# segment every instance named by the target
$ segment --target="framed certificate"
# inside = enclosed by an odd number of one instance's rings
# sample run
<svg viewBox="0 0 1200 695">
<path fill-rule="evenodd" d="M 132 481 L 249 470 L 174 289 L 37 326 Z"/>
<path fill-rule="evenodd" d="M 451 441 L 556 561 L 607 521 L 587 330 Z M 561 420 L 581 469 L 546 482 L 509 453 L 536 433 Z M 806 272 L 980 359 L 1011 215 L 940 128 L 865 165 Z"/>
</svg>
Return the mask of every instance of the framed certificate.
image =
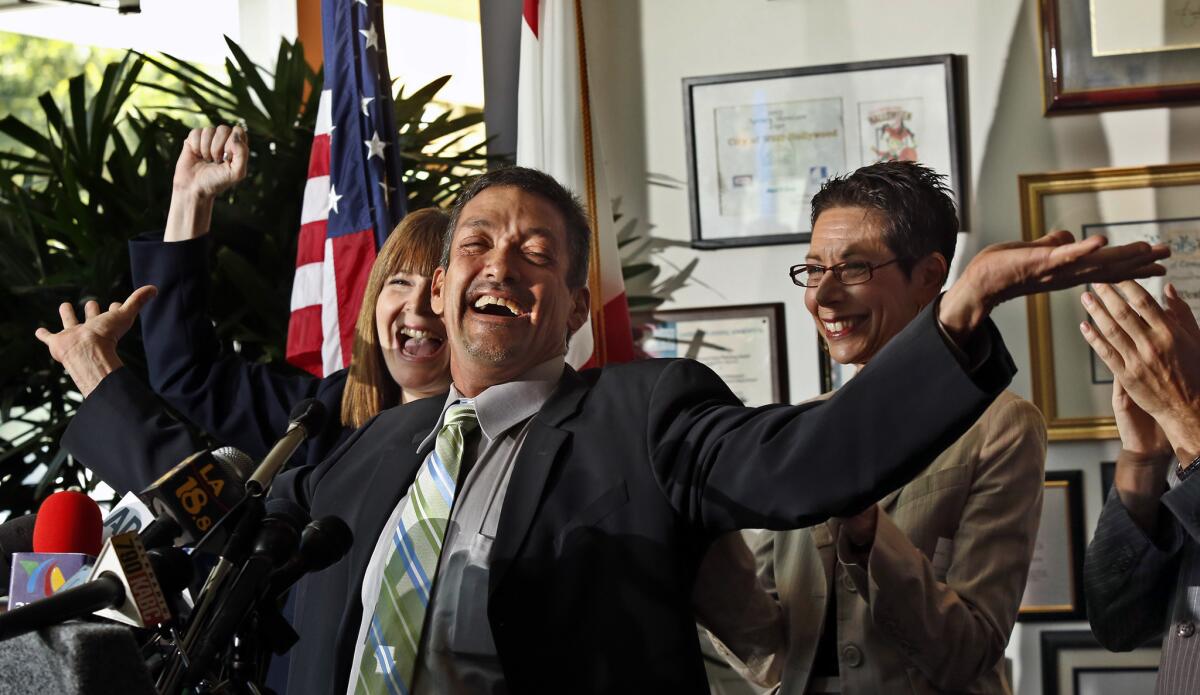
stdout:
<svg viewBox="0 0 1200 695">
<path fill-rule="evenodd" d="M 811 198 L 827 179 L 879 161 L 916 160 L 945 175 L 958 200 L 960 219 L 965 213 L 964 127 L 961 118 L 963 58 L 950 55 L 934 56 L 687 78 L 683 82 L 693 247 L 704 248 L 807 242 L 811 236 Z"/>
<path fill-rule="evenodd" d="M 1072 620 L 1085 618 L 1085 611 L 1081 589 L 1084 547 L 1082 497 L 1082 471 L 1046 471 L 1041 520 L 1018 619 L 1024 621 Z"/>
<path fill-rule="evenodd" d="M 1078 238 L 1104 234 L 1112 245 L 1143 241 L 1169 244 L 1173 255 L 1164 262 L 1168 275 L 1141 283 L 1161 300 L 1162 287 L 1169 280 L 1200 316 L 1200 164 L 1175 164 L 1162 166 L 1102 169 L 1019 176 L 1024 240 L 1031 241 L 1056 228 L 1069 230 Z M 1111 405 L 1112 376 L 1083 339 L 1077 326 L 1090 318 L 1080 303 L 1083 287 L 1028 297 L 1033 400 L 1046 417 L 1051 441 L 1117 438 Z"/>
<path fill-rule="evenodd" d="M 744 403 L 751 406 L 788 402 L 787 375 L 783 303 L 659 311 L 654 312 L 647 330 L 643 331 L 641 348 L 647 356 L 655 358 L 685 357 L 700 361 L 715 371 Z"/>
<path fill-rule="evenodd" d="M 1159 106 L 1200 101 L 1200 3 L 1188 0 L 1039 0 L 1044 106 L 1047 115 L 1118 108 Z"/>
<path fill-rule="evenodd" d="M 1145 646 L 1129 652 L 1113 653 L 1102 647 L 1089 630 L 1049 630 L 1041 632 L 1042 695 L 1128 695 L 1136 693 L 1154 693 L 1156 684 L 1158 667 L 1161 656 L 1159 646 Z"/>
</svg>

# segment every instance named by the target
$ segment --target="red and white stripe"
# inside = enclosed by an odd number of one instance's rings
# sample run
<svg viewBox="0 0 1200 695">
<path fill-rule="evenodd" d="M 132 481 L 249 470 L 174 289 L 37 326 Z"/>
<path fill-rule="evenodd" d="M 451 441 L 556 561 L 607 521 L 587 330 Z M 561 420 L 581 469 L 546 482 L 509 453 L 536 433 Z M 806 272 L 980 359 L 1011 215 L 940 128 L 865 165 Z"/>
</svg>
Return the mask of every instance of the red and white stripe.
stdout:
<svg viewBox="0 0 1200 695">
<path fill-rule="evenodd" d="M 330 147 L 332 132 L 331 109 L 331 91 L 324 90 L 320 99 L 306 185 L 304 191 L 294 279 L 291 300 L 287 352 L 289 362 L 318 376 L 324 376 L 343 368 L 349 361 L 353 340 L 354 317 L 345 316 L 340 299 L 345 296 L 361 297 L 361 289 L 355 294 L 350 287 L 344 288 L 349 294 L 339 292 L 337 266 L 349 267 L 350 259 L 326 236 L 328 215 L 330 210 Z M 373 258 L 364 266 L 369 268 Z"/>
<path fill-rule="evenodd" d="M 632 336 L 609 195 L 604 174 L 602 152 L 584 96 L 586 59 L 581 66 L 580 33 L 583 22 L 577 22 L 578 6 L 576 0 L 525 0 L 522 24 L 518 100 L 517 164 L 547 172 L 582 199 L 592 219 L 594 236 L 592 261 L 600 272 L 590 275 L 594 309 L 588 323 L 572 337 L 567 359 L 575 368 L 600 366 L 605 363 L 629 361 L 633 357 Z M 591 153 L 591 167 L 586 156 L 589 136 Z M 603 335 L 602 346 L 596 339 Z"/>
</svg>

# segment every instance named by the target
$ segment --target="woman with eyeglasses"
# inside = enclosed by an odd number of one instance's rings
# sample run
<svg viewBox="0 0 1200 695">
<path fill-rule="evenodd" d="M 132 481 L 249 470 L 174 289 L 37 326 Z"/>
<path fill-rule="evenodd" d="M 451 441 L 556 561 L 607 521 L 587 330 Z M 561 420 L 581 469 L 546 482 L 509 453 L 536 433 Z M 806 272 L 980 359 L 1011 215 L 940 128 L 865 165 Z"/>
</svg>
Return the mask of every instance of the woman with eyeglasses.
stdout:
<svg viewBox="0 0 1200 695">
<path fill-rule="evenodd" d="M 745 670 L 763 685 L 781 684 L 780 692 L 798 694 L 1011 693 L 1003 654 L 1018 612 L 1035 543 L 1041 505 L 1046 439 L 1044 419 L 1033 405 L 1006 390 L 959 440 L 949 445 L 919 477 L 851 518 L 834 519 L 803 530 L 769 533 L 757 554 L 762 582 L 774 588 L 782 605 L 787 637 L 773 660 Z M 867 166 L 848 176 L 829 181 L 813 199 L 813 235 L 806 262 L 789 269 L 793 283 L 804 288 L 804 299 L 832 360 L 869 369 L 872 358 L 928 306 L 938 300 L 954 250 L 958 225 L 951 196 L 934 172 L 908 161 Z M 846 441 L 845 456 L 858 456 L 856 441 Z M 968 353 L 959 358 L 975 364 L 981 356 Z M 913 427 L 919 427 L 921 413 L 913 412 Z"/>
</svg>

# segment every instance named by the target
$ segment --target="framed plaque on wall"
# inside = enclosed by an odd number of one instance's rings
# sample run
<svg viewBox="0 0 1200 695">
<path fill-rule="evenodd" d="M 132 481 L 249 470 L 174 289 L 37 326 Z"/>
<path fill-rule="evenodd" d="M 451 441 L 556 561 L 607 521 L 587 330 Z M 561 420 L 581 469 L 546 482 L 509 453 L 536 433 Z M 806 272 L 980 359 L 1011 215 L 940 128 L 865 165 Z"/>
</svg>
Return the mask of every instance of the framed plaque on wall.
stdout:
<svg viewBox="0 0 1200 695">
<path fill-rule="evenodd" d="M 754 406 L 788 402 L 788 384 L 784 324 L 784 308 L 782 303 L 654 311 L 649 326 L 643 326 L 641 348 L 647 356 L 654 358 L 684 357 L 698 360 L 714 370 L 746 405 Z"/>
<path fill-rule="evenodd" d="M 965 185 L 963 108 L 964 58 L 950 55 L 932 56 L 685 78 L 683 84 L 693 247 L 706 249 L 739 246 L 807 242 L 811 236 L 810 201 L 825 180 L 871 163 L 901 159 L 919 161 L 946 176 L 958 202 L 960 218 L 964 217 Z"/>
</svg>

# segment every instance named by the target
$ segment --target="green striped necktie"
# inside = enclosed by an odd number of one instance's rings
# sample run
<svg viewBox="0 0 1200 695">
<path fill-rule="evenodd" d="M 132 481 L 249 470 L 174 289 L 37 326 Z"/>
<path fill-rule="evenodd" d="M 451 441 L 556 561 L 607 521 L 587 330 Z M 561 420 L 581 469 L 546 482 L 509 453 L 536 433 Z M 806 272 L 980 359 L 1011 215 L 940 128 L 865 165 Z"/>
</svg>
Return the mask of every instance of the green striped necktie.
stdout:
<svg viewBox="0 0 1200 695">
<path fill-rule="evenodd" d="M 438 561 L 453 505 L 466 436 L 479 425 L 473 403 L 459 403 L 448 408 L 433 449 L 426 457 L 408 493 L 407 501 L 391 537 L 391 550 L 385 567 L 376 606 L 366 637 L 356 679 L 355 695 L 407 695 L 411 692 L 423 626 L 432 594 Z"/>
</svg>

